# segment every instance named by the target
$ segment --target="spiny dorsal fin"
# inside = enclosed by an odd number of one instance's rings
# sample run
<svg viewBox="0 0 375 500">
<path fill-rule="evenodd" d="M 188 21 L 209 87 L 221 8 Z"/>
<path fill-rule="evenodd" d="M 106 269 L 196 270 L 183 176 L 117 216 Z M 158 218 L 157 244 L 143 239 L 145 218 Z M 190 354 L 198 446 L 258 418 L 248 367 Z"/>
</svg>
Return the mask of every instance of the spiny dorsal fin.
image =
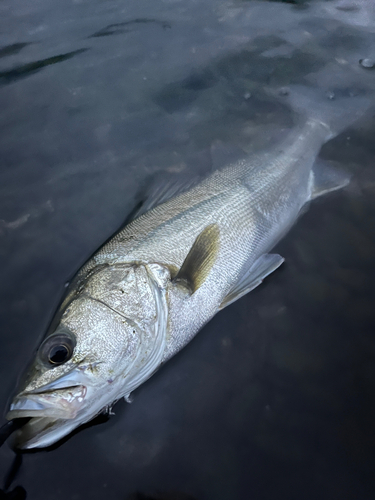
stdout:
<svg viewBox="0 0 375 500">
<path fill-rule="evenodd" d="M 148 211 L 166 202 L 172 198 L 177 196 L 182 193 L 187 191 L 196 185 L 201 179 L 199 175 L 193 176 L 181 175 L 161 180 L 159 179 L 148 193 L 144 200 L 134 209 L 127 219 L 126 224 L 139 217 Z"/>
<path fill-rule="evenodd" d="M 174 281 L 185 281 L 193 293 L 204 283 L 216 260 L 219 248 L 220 238 L 220 232 L 219 227 L 215 224 L 210 224 L 198 236 L 183 263 Z"/>
</svg>

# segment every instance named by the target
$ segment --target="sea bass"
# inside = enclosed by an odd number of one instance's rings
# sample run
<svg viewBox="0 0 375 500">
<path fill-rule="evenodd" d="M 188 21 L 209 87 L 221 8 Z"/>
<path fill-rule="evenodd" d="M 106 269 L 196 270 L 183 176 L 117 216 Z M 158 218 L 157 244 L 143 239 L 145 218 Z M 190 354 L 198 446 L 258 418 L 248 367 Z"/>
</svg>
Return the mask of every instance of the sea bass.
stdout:
<svg viewBox="0 0 375 500">
<path fill-rule="evenodd" d="M 30 366 L 20 390 L 11 403 L 7 420 L 25 417 L 31 418 L 16 434 L 19 448 L 47 447 L 122 398 L 126 398 L 164 363 L 183 348 L 215 314 L 258 286 L 262 280 L 282 264 L 283 257 L 269 252 L 296 220 L 307 202 L 319 195 L 341 187 L 348 182 L 348 178 L 336 172 L 315 168 L 314 163 L 322 145 L 352 120 L 364 105 L 360 98 L 345 98 L 345 104 L 325 102 L 318 106 L 300 89 L 294 88 L 294 105 L 300 111 L 310 109 L 310 117 L 279 145 L 266 152 L 236 162 L 216 171 L 200 182 L 168 199 L 161 197 L 155 199 L 149 210 L 135 218 L 98 251 L 77 274 Z"/>
</svg>

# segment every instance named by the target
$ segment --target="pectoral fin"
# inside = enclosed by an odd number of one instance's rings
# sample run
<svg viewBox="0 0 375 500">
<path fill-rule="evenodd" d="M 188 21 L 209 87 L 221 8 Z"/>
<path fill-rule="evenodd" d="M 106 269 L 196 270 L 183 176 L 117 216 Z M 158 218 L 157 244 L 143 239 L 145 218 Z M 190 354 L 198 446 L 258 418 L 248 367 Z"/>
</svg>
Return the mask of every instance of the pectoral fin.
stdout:
<svg viewBox="0 0 375 500">
<path fill-rule="evenodd" d="M 185 282 L 193 294 L 203 283 L 204 283 L 216 260 L 219 248 L 220 240 L 220 234 L 219 227 L 215 224 L 211 224 L 202 231 L 196 239 L 194 243 L 174 280 L 176 282 Z"/>
<path fill-rule="evenodd" d="M 223 301 L 218 309 L 222 309 L 240 298 L 255 288 L 262 283 L 263 279 L 274 271 L 284 262 L 284 258 L 277 254 L 266 254 L 258 258 L 255 262 L 240 278 L 235 284 Z"/>
</svg>

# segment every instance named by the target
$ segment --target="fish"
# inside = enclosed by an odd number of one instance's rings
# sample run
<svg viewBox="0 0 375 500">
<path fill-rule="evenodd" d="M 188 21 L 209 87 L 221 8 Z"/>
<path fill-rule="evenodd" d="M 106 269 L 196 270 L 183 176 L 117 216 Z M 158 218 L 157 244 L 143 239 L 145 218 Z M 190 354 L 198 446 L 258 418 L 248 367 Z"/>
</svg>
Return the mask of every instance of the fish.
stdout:
<svg viewBox="0 0 375 500">
<path fill-rule="evenodd" d="M 324 95 L 316 96 L 311 89 L 295 85 L 286 99 L 301 121 L 281 143 L 259 153 L 240 159 L 217 170 L 198 182 L 182 185 L 164 186 L 150 198 L 132 220 L 89 259 L 73 280 L 11 403 L 6 418 L 10 420 L 28 417 L 29 421 L 15 432 L 16 446 L 21 449 L 48 447 L 70 434 L 74 429 L 90 420 L 122 398 L 129 401 L 132 392 L 155 373 L 161 366 L 182 349 L 213 316 L 254 289 L 284 262 L 284 257 L 270 251 L 289 230 L 312 199 L 345 186 L 349 181 L 348 175 L 320 165 L 316 160 L 322 145 L 359 117 L 368 105 L 368 100 L 360 96 L 345 96 L 332 102 Z"/>
</svg>

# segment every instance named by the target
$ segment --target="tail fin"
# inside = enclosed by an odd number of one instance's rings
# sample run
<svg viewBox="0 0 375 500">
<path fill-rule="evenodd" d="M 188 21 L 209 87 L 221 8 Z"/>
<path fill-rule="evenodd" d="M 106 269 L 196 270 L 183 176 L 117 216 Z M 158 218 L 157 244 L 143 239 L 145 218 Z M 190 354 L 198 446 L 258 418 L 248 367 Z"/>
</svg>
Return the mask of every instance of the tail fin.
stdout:
<svg viewBox="0 0 375 500">
<path fill-rule="evenodd" d="M 300 85 L 292 85 L 282 93 L 280 99 L 285 99 L 300 118 L 304 121 L 311 120 L 315 120 L 324 124 L 328 128 L 327 140 L 337 135 L 359 119 L 374 104 L 374 100 L 367 95 L 365 91 L 358 91 L 355 93 L 347 89 L 339 89 L 332 92 L 328 93 L 321 89 Z"/>
</svg>

